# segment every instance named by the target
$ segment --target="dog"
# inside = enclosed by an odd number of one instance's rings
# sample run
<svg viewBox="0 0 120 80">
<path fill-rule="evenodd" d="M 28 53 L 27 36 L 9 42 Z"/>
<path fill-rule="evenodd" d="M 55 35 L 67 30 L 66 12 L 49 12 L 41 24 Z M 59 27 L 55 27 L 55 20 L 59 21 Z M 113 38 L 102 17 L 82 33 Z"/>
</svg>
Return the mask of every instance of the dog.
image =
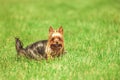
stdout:
<svg viewBox="0 0 120 80">
<path fill-rule="evenodd" d="M 61 56 L 62 55 L 65 53 L 64 50 L 64 41 L 63 30 L 62 26 L 57 30 L 53 29 L 50 25 L 49 31 L 48 40 L 44 40 L 38 41 L 32 44 L 31 44 L 24 48 L 23 45 L 23 44 L 20 40 L 19 38 L 15 38 L 15 43 L 16 41 L 15 48 L 16 46 L 17 55 L 23 56 L 27 56 L 25 57 L 37 60 L 46 59 L 50 59 Z"/>
</svg>

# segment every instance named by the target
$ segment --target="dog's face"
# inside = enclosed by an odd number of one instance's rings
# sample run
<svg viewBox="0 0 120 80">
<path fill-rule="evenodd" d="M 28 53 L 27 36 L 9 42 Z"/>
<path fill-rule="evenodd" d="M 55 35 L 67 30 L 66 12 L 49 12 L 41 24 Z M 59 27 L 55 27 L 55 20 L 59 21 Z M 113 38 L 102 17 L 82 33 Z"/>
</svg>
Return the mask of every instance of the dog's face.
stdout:
<svg viewBox="0 0 120 80">
<path fill-rule="evenodd" d="M 63 28 L 61 26 L 58 30 L 54 30 L 51 26 L 49 29 L 49 42 L 50 48 L 54 51 L 58 51 L 62 48 L 64 47 L 63 33 Z"/>
</svg>

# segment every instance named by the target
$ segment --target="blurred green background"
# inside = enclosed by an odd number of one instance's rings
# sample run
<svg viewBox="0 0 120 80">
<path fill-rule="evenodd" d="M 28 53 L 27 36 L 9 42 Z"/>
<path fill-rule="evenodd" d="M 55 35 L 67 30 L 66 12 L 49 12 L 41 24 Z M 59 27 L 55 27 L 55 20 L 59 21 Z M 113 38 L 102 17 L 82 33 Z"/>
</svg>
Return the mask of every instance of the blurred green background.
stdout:
<svg viewBox="0 0 120 80">
<path fill-rule="evenodd" d="M 0 80 L 119 80 L 120 76 L 120 0 L 0 0 Z M 65 48 L 68 52 L 67 54 L 62 57 L 47 62 L 44 60 L 40 61 L 30 60 L 22 57 L 20 58 L 16 58 L 15 42 L 14 37 L 18 37 L 24 42 L 24 47 L 34 42 L 39 40 L 48 39 L 48 30 L 50 26 L 53 26 L 56 30 L 59 26 L 63 26 L 64 30 Z"/>
</svg>

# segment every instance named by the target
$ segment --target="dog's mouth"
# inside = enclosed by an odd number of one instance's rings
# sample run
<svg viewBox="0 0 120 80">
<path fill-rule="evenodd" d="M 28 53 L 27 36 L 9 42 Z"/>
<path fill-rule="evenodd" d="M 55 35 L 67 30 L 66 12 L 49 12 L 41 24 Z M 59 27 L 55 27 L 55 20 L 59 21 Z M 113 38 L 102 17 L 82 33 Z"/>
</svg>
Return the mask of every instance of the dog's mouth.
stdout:
<svg viewBox="0 0 120 80">
<path fill-rule="evenodd" d="M 51 44 L 51 49 L 56 50 L 60 50 L 62 48 L 62 44 Z"/>
</svg>

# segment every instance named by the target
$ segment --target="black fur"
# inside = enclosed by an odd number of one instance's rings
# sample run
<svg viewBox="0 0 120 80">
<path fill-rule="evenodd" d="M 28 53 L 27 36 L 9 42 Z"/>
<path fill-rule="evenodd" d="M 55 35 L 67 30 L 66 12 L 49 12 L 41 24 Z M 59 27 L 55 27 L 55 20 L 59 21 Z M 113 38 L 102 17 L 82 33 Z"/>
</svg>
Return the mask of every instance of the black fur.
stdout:
<svg viewBox="0 0 120 80">
<path fill-rule="evenodd" d="M 45 49 L 46 49 L 47 41 L 49 40 L 42 40 L 34 43 L 24 48 L 23 49 L 23 45 L 22 42 L 18 39 L 20 38 L 15 38 L 16 44 L 16 48 L 18 55 L 22 55 L 27 57 L 30 58 L 34 59 L 39 60 L 46 58 Z"/>
</svg>

